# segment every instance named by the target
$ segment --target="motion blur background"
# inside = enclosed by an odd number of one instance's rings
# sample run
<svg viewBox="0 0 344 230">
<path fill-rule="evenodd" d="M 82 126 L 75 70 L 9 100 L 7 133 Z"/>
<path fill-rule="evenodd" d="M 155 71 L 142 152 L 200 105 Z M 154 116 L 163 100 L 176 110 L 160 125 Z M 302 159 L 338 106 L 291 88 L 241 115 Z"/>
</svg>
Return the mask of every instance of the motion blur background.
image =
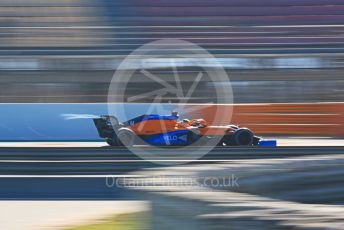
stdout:
<svg viewBox="0 0 344 230">
<path fill-rule="evenodd" d="M 160 39 L 182 39 L 199 45 L 218 58 L 227 71 L 232 83 L 235 104 L 243 104 L 235 107 L 233 122 L 248 126 L 260 134 L 304 135 L 309 136 L 344 136 L 344 107 L 342 103 L 344 99 L 343 59 L 344 2 L 335 0 L 268 0 L 264 1 L 244 0 L 202 0 L 192 1 L 176 0 L 172 1 L 134 0 L 65 0 L 55 1 L 33 0 L 1 0 L 0 8 L 0 102 L 9 103 L 33 102 L 37 103 L 106 103 L 109 84 L 117 65 L 131 52 L 142 45 Z M 213 96 L 208 91 L 217 86 L 204 80 L 193 95 L 190 102 L 201 103 Z M 184 85 L 192 84 L 189 76 L 194 76 L 197 72 L 189 65 L 179 67 Z M 150 84 L 142 82 L 128 89 L 128 94 L 136 94 L 151 90 Z M 160 66 L 151 70 L 166 80 L 174 80 L 170 69 Z M 27 110 L 27 116 L 38 116 L 33 110 Z M 17 110 L 11 110 L 10 114 L 2 119 L 8 120 Z M 280 105 L 275 103 L 291 103 L 287 105 Z"/>
<path fill-rule="evenodd" d="M 0 0 L 0 229 L 62 229 L 66 230 L 95 229 L 148 229 L 148 221 L 152 229 L 294 229 L 344 229 L 344 161 L 343 157 L 344 131 L 344 0 L 55 0 Z M 203 158 L 182 166 L 160 167 L 131 153 L 124 148 L 109 148 L 99 137 L 91 119 L 107 112 L 108 88 L 114 73 L 123 59 L 138 47 L 160 39 L 180 39 L 197 44 L 215 56 L 227 71 L 233 89 L 234 111 L 232 123 L 250 128 L 260 136 L 278 138 L 278 148 L 215 148 Z M 188 102 L 202 104 L 214 100 L 214 90 L 224 82 L 210 82 L 204 77 Z M 191 60 L 176 60 L 183 87 L 187 90 L 200 70 L 194 67 Z M 165 60 L 158 60 L 158 65 L 148 65 L 144 56 L 138 58 L 150 72 L 169 82 L 174 82 L 173 71 Z M 141 74 L 135 72 L 138 81 L 131 82 L 126 92 L 128 97 L 152 91 L 162 86 L 152 84 Z M 153 98 L 135 101 L 142 104 L 126 104 L 133 116 L 146 112 L 146 106 Z M 240 178 L 238 187 L 224 186 L 220 183 L 205 184 L 204 180 L 218 181 L 233 176 Z M 145 182 L 131 189 L 118 186 L 119 177 Z M 230 104 L 207 107 L 199 112 L 200 117 L 212 120 L 214 108 L 223 109 Z M 200 186 L 185 186 L 183 179 L 197 181 Z M 175 96 L 166 94 L 162 102 L 175 102 Z M 106 179 L 116 179 L 116 186 L 109 186 Z M 19 199 L 32 201 L 3 201 Z M 129 203 L 117 201 L 132 199 Z M 205 58 L 200 56 L 189 56 L 198 59 Z M 185 163 L 182 156 L 178 163 Z M 82 227 L 68 227 L 76 224 Z"/>
</svg>

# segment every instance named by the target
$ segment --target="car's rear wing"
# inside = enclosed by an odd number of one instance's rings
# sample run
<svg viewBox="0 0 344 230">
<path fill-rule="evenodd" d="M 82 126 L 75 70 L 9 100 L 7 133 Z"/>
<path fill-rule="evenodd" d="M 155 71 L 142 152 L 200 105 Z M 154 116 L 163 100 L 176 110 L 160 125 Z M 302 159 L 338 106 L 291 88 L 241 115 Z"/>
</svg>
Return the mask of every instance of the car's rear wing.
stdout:
<svg viewBox="0 0 344 230">
<path fill-rule="evenodd" d="M 101 138 L 108 138 L 112 137 L 115 133 L 115 129 L 117 129 L 121 126 L 118 120 L 115 116 L 103 115 L 98 118 L 93 119 L 95 125 L 97 129 L 98 133 Z"/>
</svg>

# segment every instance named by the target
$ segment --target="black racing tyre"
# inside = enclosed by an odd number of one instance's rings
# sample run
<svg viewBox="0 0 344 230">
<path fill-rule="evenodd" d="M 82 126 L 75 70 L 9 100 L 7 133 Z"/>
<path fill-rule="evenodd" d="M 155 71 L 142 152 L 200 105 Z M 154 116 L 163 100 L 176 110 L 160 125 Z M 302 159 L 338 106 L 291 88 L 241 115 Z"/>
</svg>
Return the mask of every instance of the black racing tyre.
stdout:
<svg viewBox="0 0 344 230">
<path fill-rule="evenodd" d="M 135 143 L 136 136 L 132 130 L 128 128 L 120 128 L 117 132 L 117 136 L 119 145 L 122 145 L 128 147 L 132 147 Z"/>
<path fill-rule="evenodd" d="M 242 146 L 252 146 L 254 141 L 254 135 L 252 131 L 246 128 L 240 128 L 236 130 L 233 135 L 233 141 L 235 145 Z"/>
<path fill-rule="evenodd" d="M 220 147 L 227 146 L 231 145 L 230 140 L 227 140 L 230 138 L 224 137 L 215 145 Z"/>
</svg>

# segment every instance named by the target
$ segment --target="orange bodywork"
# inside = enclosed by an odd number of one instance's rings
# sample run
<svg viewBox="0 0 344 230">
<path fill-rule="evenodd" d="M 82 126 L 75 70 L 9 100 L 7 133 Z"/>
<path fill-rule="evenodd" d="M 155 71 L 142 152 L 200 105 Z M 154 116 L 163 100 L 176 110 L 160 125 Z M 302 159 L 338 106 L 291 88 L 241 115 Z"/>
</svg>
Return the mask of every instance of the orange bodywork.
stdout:
<svg viewBox="0 0 344 230">
<path fill-rule="evenodd" d="M 186 120 L 182 121 L 172 120 L 147 120 L 131 125 L 130 128 L 138 135 L 152 135 L 161 133 L 165 133 L 178 130 L 195 129 L 196 127 L 200 135 L 205 136 L 205 135 L 210 136 L 215 136 L 224 135 L 228 133 L 232 133 L 232 129 L 228 126 L 209 126 L 204 119 L 195 119 L 191 120 Z"/>
<path fill-rule="evenodd" d="M 175 130 L 176 125 L 177 121 L 175 120 L 147 120 L 131 125 L 130 127 L 135 133 L 137 135 L 150 135 L 168 132 L 174 130 Z"/>
</svg>

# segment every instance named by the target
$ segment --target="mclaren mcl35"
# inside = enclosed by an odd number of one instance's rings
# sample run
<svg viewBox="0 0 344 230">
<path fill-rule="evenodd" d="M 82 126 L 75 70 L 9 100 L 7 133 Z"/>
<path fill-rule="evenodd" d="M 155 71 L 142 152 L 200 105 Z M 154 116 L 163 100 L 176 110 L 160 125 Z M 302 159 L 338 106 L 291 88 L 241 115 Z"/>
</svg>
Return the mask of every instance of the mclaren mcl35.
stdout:
<svg viewBox="0 0 344 230">
<path fill-rule="evenodd" d="M 98 118 L 94 119 L 94 122 L 100 137 L 105 139 L 108 144 L 112 146 L 132 146 L 143 143 L 155 146 L 184 146 L 196 143 L 203 143 L 200 139 L 216 139 L 217 146 L 267 146 L 271 147 L 276 146 L 276 140 L 265 140 L 255 135 L 250 129 L 243 127 L 239 127 L 235 125 L 224 125 L 222 126 L 209 124 L 205 119 L 185 119 L 179 120 L 178 113 L 174 112 L 170 115 L 145 114 L 121 123 L 118 120 L 115 116 L 103 115 Z"/>
</svg>

